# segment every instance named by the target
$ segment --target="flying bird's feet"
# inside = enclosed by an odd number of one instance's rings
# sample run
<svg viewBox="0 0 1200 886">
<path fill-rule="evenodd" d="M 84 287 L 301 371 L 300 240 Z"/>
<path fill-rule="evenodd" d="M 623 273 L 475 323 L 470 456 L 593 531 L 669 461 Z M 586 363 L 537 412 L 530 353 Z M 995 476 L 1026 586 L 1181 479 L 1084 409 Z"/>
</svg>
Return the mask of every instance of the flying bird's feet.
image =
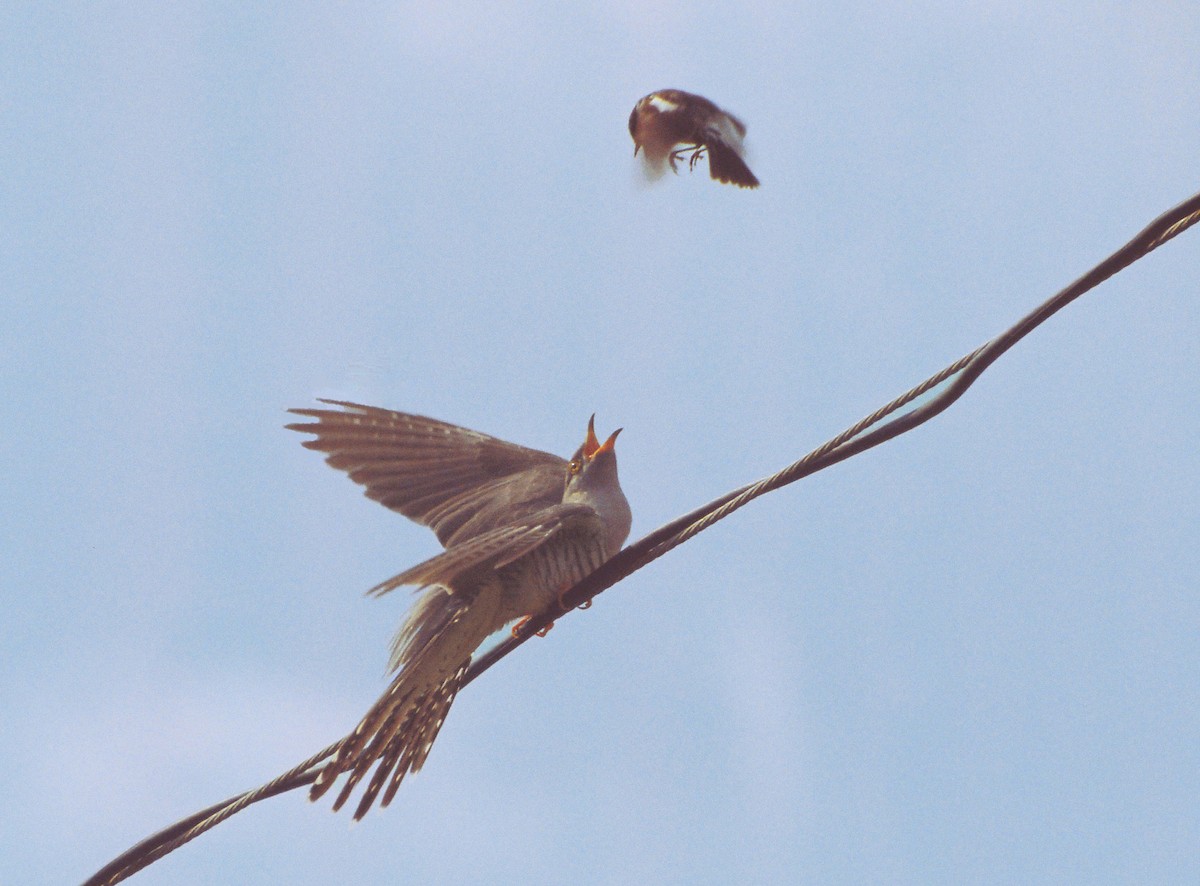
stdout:
<svg viewBox="0 0 1200 886">
<path fill-rule="evenodd" d="M 705 146 L 693 144 L 687 145 L 671 152 L 668 158 L 673 172 L 678 174 L 677 163 L 683 161 L 685 155 L 692 151 L 691 155 L 687 160 L 689 166 L 689 170 L 693 169 L 695 164 L 705 150 Z"/>
</svg>

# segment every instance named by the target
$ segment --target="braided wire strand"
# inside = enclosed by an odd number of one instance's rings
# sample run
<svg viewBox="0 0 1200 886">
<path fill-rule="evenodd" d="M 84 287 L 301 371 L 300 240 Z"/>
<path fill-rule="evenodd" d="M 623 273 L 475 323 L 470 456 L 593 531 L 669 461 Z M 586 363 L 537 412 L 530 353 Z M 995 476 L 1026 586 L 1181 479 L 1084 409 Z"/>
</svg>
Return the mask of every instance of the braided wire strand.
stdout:
<svg viewBox="0 0 1200 886">
<path fill-rule="evenodd" d="M 474 660 L 464 679 L 464 687 L 541 630 L 577 606 L 588 604 L 594 597 L 757 498 L 849 458 L 923 424 L 953 404 L 987 368 L 1015 344 L 1072 301 L 1172 239 L 1200 221 L 1200 194 L 1196 194 L 1158 217 L 1121 248 L 1017 322 L 1005 332 L 962 357 L 791 464 L 765 478 L 732 491 L 668 523 L 628 546 L 560 597 L 565 605 L 528 621 L 519 636 L 510 637 Z M 325 760 L 340 748 L 340 740 L 266 784 L 195 813 L 135 844 L 86 881 L 83 886 L 112 886 L 165 856 L 254 803 L 311 783 Z M 947 388 L 926 402 L 876 428 L 882 421 L 949 380 Z"/>
</svg>

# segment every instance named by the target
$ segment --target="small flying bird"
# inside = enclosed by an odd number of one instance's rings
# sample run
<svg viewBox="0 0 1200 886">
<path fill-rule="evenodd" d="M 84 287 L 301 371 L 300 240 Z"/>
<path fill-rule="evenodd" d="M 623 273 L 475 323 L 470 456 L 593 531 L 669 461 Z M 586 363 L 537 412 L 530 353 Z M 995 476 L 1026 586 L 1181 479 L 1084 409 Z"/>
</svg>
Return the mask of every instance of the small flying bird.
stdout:
<svg viewBox="0 0 1200 886">
<path fill-rule="evenodd" d="M 366 775 L 371 774 L 353 817 L 360 820 L 382 791 L 381 805 L 388 805 L 406 774 L 421 769 L 479 645 L 495 631 L 520 618 L 514 633 L 530 618 L 561 602 L 561 595 L 619 551 L 631 530 L 631 511 L 618 482 L 615 443 L 619 430 L 600 443 L 590 420 L 585 439 L 570 461 L 436 420 L 352 403 L 322 400 L 333 407 L 289 410 L 314 421 L 286 427 L 316 436 L 302 445 L 326 454 L 326 461 L 364 487 L 366 496 L 434 531 L 445 551 L 377 585 L 367 593 L 378 596 L 408 584 L 422 593 L 394 640 L 390 665 L 397 675 L 311 784 L 310 799 L 319 799 L 343 773 L 348 775 L 332 808 L 340 809 Z"/>
<path fill-rule="evenodd" d="M 690 170 L 707 151 L 711 178 L 746 188 L 756 188 L 760 183 L 743 160 L 745 124 L 704 97 L 674 89 L 666 89 L 651 93 L 638 101 L 629 117 L 629 129 L 635 144 L 635 156 L 642 150 L 647 169 L 654 175 L 662 175 L 668 162 L 673 172 L 677 172 L 677 163 L 690 152 L 687 162 Z"/>
</svg>

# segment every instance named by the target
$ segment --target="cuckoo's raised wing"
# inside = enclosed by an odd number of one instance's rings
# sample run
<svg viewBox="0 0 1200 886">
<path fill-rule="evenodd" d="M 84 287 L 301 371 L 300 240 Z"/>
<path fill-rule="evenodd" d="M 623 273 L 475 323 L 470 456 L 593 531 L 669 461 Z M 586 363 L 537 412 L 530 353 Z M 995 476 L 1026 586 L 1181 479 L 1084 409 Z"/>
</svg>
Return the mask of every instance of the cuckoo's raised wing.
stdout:
<svg viewBox="0 0 1200 886">
<path fill-rule="evenodd" d="M 339 409 L 293 409 L 288 411 L 317 421 L 289 424 L 287 428 L 316 436 L 301 445 L 327 454 L 326 461 L 364 487 L 366 496 L 433 530 L 446 548 L 561 503 L 566 475 L 567 461 L 552 454 L 515 445 L 490 436 L 433 419 L 343 401 L 320 400 Z"/>
</svg>

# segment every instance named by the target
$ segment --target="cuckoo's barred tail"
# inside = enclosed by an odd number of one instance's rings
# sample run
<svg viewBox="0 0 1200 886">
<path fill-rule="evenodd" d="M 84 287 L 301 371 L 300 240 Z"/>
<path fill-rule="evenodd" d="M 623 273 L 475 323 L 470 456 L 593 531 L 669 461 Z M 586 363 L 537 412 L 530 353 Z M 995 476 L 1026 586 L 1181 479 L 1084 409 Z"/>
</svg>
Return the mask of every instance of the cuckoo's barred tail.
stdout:
<svg viewBox="0 0 1200 886">
<path fill-rule="evenodd" d="M 759 186 L 759 181 L 736 151 L 727 145 L 714 140 L 706 145 L 708 149 L 710 174 L 712 178 L 725 183 L 730 183 L 747 188 L 754 188 Z"/>
<path fill-rule="evenodd" d="M 310 789 L 309 799 L 315 801 L 325 794 L 342 773 L 350 773 L 333 805 L 335 813 L 343 806 L 363 777 L 378 763 L 354 813 L 354 820 L 361 819 L 370 809 L 378 795 L 383 791 L 381 806 L 387 806 L 407 774 L 421 769 L 460 687 L 469 664 L 469 659 L 440 684 L 415 690 L 407 686 L 403 671 L 397 678 L 384 696 L 377 702 L 347 739 L 332 760 L 325 765 Z"/>
</svg>

